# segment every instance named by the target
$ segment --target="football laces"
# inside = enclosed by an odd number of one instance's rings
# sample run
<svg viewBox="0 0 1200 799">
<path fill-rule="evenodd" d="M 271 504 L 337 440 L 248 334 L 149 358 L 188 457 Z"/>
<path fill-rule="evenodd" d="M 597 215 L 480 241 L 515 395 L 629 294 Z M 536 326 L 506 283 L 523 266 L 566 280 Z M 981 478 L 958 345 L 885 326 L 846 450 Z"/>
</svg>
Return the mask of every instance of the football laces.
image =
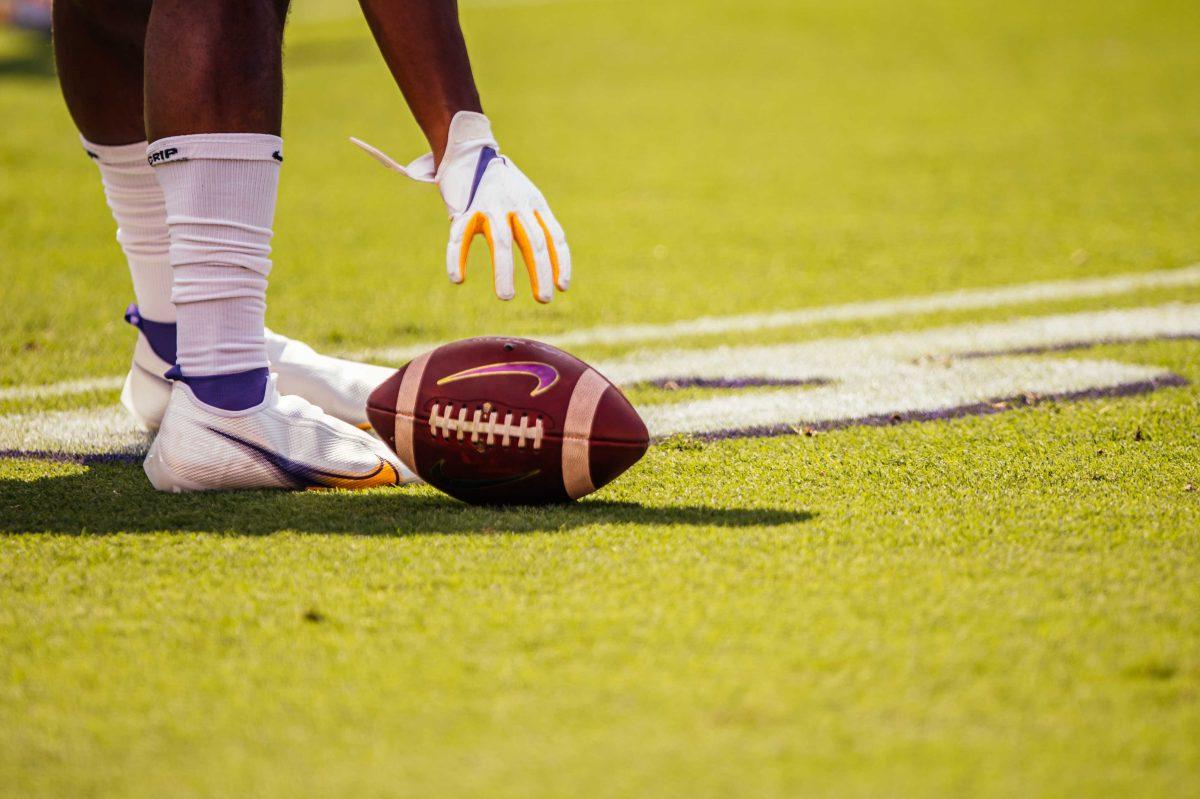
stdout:
<svg viewBox="0 0 1200 799">
<path fill-rule="evenodd" d="M 505 447 L 514 444 L 518 448 L 524 448 L 528 441 L 533 450 L 540 450 L 544 436 L 544 424 L 541 418 L 534 417 L 531 423 L 529 414 L 523 413 L 517 418 L 512 411 L 506 411 L 502 422 L 499 413 L 489 402 L 471 409 L 465 404 L 455 407 L 454 403 L 435 402 L 431 409 L 429 418 L 430 432 L 435 437 L 440 434 L 445 439 L 449 439 L 453 433 L 459 441 L 464 441 L 469 434 L 471 443 L 486 446 L 498 445 Z"/>
</svg>

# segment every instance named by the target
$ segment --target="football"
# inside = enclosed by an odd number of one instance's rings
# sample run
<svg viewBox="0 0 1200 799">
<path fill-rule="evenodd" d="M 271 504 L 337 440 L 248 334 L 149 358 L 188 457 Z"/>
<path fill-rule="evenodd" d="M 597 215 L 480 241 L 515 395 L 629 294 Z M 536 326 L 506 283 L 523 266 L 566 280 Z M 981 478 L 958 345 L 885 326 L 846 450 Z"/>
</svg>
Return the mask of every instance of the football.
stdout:
<svg viewBox="0 0 1200 799">
<path fill-rule="evenodd" d="M 618 388 L 584 362 L 548 344 L 522 338 L 479 337 L 444 345 L 412 360 L 374 390 L 368 399 L 367 416 L 378 435 L 425 481 L 455 498 L 474 504 L 545 504 L 575 500 L 612 481 L 636 462 L 649 446 L 648 430 L 635 409 Z"/>
</svg>

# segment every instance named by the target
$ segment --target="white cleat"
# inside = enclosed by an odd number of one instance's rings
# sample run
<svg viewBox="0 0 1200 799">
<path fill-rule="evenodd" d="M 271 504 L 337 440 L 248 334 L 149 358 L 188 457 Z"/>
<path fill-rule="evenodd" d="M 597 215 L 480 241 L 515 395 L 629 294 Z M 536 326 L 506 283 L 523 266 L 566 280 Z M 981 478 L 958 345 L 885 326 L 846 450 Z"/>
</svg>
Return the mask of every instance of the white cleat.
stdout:
<svg viewBox="0 0 1200 799">
<path fill-rule="evenodd" d="M 173 366 L 155 353 L 145 335 L 139 330 L 132 363 L 121 392 L 120 401 L 132 417 L 138 428 L 144 432 L 155 433 L 158 429 L 171 396 L 171 382 L 162 376 Z"/>
<path fill-rule="evenodd" d="M 271 371 L 278 375 L 278 386 L 281 393 L 301 396 L 334 417 L 365 430 L 371 429 L 366 414 L 367 401 L 371 392 L 394 373 L 394 369 L 317 354 L 308 344 L 266 330 L 266 338 Z"/>
<path fill-rule="evenodd" d="M 363 430 L 371 429 L 366 414 L 367 398 L 376 387 L 394 373 L 393 369 L 319 354 L 306 344 L 266 330 L 266 336 L 270 370 L 278 376 L 278 387 L 281 394 L 301 396 L 331 415 Z M 121 393 L 121 402 L 142 432 L 157 432 L 171 395 L 171 381 L 162 376 L 173 366 L 155 353 L 145 334 L 139 329 L 133 360 Z"/>
<path fill-rule="evenodd" d="M 294 395 L 279 395 L 273 375 L 262 403 L 245 411 L 226 411 L 200 403 L 186 383 L 174 382 L 160 429 L 144 461 L 145 471 L 156 490 L 176 492 L 251 489 L 366 488 L 412 482 L 417 479 L 381 441 Z"/>
</svg>

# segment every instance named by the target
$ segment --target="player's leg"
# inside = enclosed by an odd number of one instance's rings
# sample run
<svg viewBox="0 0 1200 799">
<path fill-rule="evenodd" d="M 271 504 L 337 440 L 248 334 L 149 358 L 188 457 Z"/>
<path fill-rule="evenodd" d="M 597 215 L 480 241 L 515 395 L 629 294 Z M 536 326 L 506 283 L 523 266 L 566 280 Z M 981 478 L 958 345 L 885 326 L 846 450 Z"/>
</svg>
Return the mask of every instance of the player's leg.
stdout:
<svg viewBox="0 0 1200 799">
<path fill-rule="evenodd" d="M 295 396 L 279 396 L 271 374 L 264 314 L 274 212 L 283 148 L 279 133 L 282 104 L 281 46 L 287 0 L 155 0 L 146 34 L 145 59 L 146 124 L 151 142 L 148 157 L 165 197 L 178 326 L 174 385 L 162 424 L 145 462 L 146 470 L 156 488 L 172 490 L 319 486 L 360 487 L 398 482 L 403 468 L 382 442 Z"/>
<path fill-rule="evenodd" d="M 119 146 L 145 141 L 143 105 L 143 43 L 152 0 L 59 0 L 53 4 L 53 45 L 59 82 L 68 110 L 83 138 L 99 145 Z"/>
<path fill-rule="evenodd" d="M 171 394 L 171 383 L 162 376 L 175 364 L 176 314 L 171 298 L 172 280 L 164 193 L 147 161 L 143 100 L 144 44 L 151 7 L 150 0 L 60 0 L 54 7 L 57 69 L 67 106 L 82 136 L 83 148 L 99 167 L 108 201 L 118 226 L 118 240 L 128 261 L 138 303 L 126 311 L 126 318 L 140 329 L 133 361 L 120 398 L 140 427 L 148 431 L 157 431 Z M 326 357 L 297 341 L 266 331 L 270 362 L 281 392 L 303 396 L 338 418 L 356 425 L 365 425 L 365 396 L 392 372 L 383 368 Z"/>
<path fill-rule="evenodd" d="M 66 103 L 80 133 L 84 150 L 99 169 L 108 203 L 118 227 L 117 238 L 129 266 L 137 302 L 127 310 L 127 317 L 140 331 L 129 373 L 120 398 L 141 428 L 156 430 L 169 396 L 169 384 L 162 376 L 175 360 L 175 309 L 171 299 L 172 281 L 165 207 L 161 188 L 147 162 L 143 106 L 143 44 L 151 7 L 151 0 L 60 0 L 54 4 L 54 45 L 58 76 Z"/>
<path fill-rule="evenodd" d="M 148 159 L 164 192 L 172 247 L 173 293 L 178 319 L 176 363 L 184 380 L 211 403 L 235 412 L 260 403 L 270 374 L 264 327 L 265 299 L 273 221 L 283 147 L 280 132 L 282 105 L 281 48 L 287 0 L 155 0 L 145 36 L 145 121 L 150 146 Z"/>
</svg>

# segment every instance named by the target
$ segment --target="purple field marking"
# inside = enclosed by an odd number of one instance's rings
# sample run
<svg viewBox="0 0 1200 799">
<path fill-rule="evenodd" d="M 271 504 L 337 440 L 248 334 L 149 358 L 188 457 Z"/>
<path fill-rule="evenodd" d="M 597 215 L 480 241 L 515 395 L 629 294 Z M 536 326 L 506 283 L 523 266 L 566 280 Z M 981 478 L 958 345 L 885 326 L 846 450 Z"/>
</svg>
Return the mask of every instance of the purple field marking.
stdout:
<svg viewBox="0 0 1200 799">
<path fill-rule="evenodd" d="M 1200 341 L 1200 335 L 1190 334 L 1172 335 L 1118 337 L 1072 342 L 1067 342 L 1051 345 L 1023 347 L 1004 350 L 990 350 L 970 351 L 947 356 L 952 358 L 975 359 L 993 357 L 1019 355 L 1030 355 L 1065 352 L 1108 345 L 1139 343 L 1154 341 Z"/>
<path fill-rule="evenodd" d="M 903 412 L 809 423 L 801 421 L 791 424 L 764 426 L 695 434 L 690 437 L 702 440 L 712 441 L 752 437 L 775 437 L 798 434 L 804 431 L 821 432 L 855 426 L 885 426 L 910 422 L 938 421 L 973 416 L 997 414 L 1019 407 L 1031 407 L 1044 401 L 1072 401 L 1131 396 L 1148 393 L 1161 389 L 1186 386 L 1189 382 L 1182 376 L 1171 374 L 1163 377 L 1106 387 L 1038 396 L 1031 404 L 1022 396 L 1003 398 L 930 411 Z"/>
<path fill-rule="evenodd" d="M 710 378 L 681 377 L 677 378 L 665 378 L 639 382 L 627 385 L 630 389 L 648 387 L 669 390 L 678 390 L 690 388 L 713 389 L 738 389 L 760 387 L 779 387 L 822 386 L 831 384 L 833 381 L 823 378 L 791 379 L 787 378 Z"/>
<path fill-rule="evenodd" d="M 1023 396 L 999 398 L 983 402 L 928 411 L 904 412 L 808 423 L 802 421 L 792 424 L 754 427 L 691 435 L 698 440 L 712 441 L 756 437 L 776 437 L 799 434 L 804 431 L 822 432 L 856 426 L 885 426 L 910 422 L 926 422 L 1002 413 L 1018 407 L 1030 407 L 1045 401 L 1072 401 L 1133 396 L 1167 388 L 1182 387 L 1190 384 L 1182 376 L 1171 374 L 1164 377 L 1072 392 L 1066 392 L 1039 396 L 1032 404 Z M 0 450 L 0 459 L 46 460 L 87 465 L 111 463 L 135 464 L 141 461 L 143 456 L 131 453 L 76 454 L 41 451 Z"/>
<path fill-rule="evenodd" d="M 85 454 L 49 451 L 29 450 L 0 450 L 0 459 L 25 460 L 44 460 L 65 463 L 73 463 L 86 466 L 111 463 L 132 464 L 141 463 L 144 459 L 144 454 L 126 452 L 108 453 L 89 453 Z"/>
<path fill-rule="evenodd" d="M 1024 397 L 1010 397 L 931 411 L 906 412 L 865 417 L 725 430 L 691 435 L 695 439 L 711 441 L 753 437 L 776 437 L 797 434 L 805 429 L 820 432 L 855 426 L 883 426 L 908 422 L 925 422 L 999 413 L 1011 410 L 1011 403 L 1021 403 L 1016 407 L 1026 407 Z M 817 386 L 831 384 L 831 380 L 820 378 L 800 380 L 781 378 L 677 378 L 638 382 L 630 385 L 666 388 L 668 382 L 679 388 L 725 388 Z M 1070 401 L 1129 396 L 1148 393 L 1164 388 L 1181 387 L 1190 384 L 1183 376 L 1171 374 L 1163 377 L 1106 387 L 1039 396 L 1037 401 Z M 1184 335 L 1114 338 L 1003 350 L 960 353 L 946 357 L 959 358 L 979 358 L 1064 352 L 1106 345 L 1165 340 L 1200 340 L 1200 335 Z M 144 456 L 131 453 L 104 453 L 78 454 L 44 451 L 0 450 L 0 458 L 65 462 L 87 465 L 109 463 L 139 463 Z"/>
<path fill-rule="evenodd" d="M 762 387 L 824 386 L 837 382 L 827 378 L 814 378 L 798 379 L 759 377 L 726 378 L 671 377 L 628 383 L 629 388 L 656 388 L 670 390 L 691 388 L 714 389 L 735 389 Z M 1139 343 L 1154 341 L 1200 341 L 1200 334 L 1117 337 L 1094 340 L 1085 340 L 1050 345 L 994 350 L 981 350 L 926 357 L 953 359 L 979 359 L 993 357 L 1046 354 L 1066 352 L 1108 345 Z"/>
</svg>

